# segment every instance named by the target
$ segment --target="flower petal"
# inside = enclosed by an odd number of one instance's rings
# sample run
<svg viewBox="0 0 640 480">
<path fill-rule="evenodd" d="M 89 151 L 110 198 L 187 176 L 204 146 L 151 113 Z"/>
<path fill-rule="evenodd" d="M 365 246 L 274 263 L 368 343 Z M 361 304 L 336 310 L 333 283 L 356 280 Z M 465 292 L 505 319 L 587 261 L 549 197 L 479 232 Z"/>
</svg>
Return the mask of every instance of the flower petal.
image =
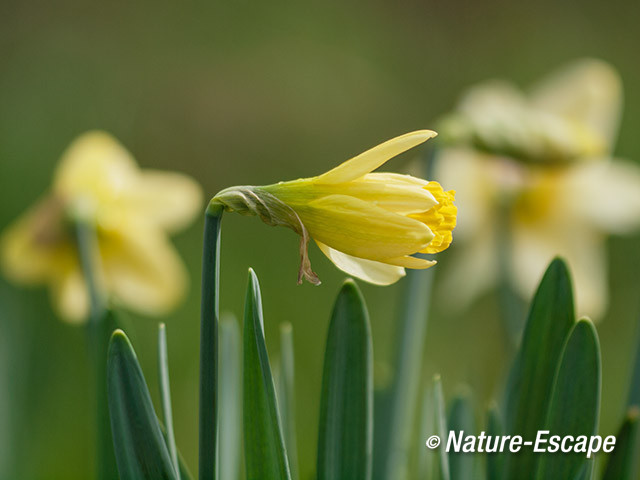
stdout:
<svg viewBox="0 0 640 480">
<path fill-rule="evenodd" d="M 203 199 L 202 191 L 198 183 L 189 177 L 178 173 L 149 170 L 142 170 L 140 174 L 135 189 L 125 192 L 126 197 L 125 201 L 128 209 L 148 221 L 170 232 L 179 231 L 191 223 L 197 213 L 201 210 Z"/>
<path fill-rule="evenodd" d="M 103 266 L 108 290 L 113 294 L 116 300 L 139 312 L 152 315 L 164 314 L 175 306 L 183 297 L 187 281 L 185 268 L 174 249 L 162 233 L 151 227 L 133 224 L 126 228 L 104 233 L 104 238 L 101 244 L 101 252 L 103 259 Z"/>
<path fill-rule="evenodd" d="M 332 184 L 352 181 L 376 169 L 392 158 L 420 144 L 437 135 L 436 132 L 429 130 L 420 130 L 399 136 L 385 142 L 347 161 L 327 172 L 315 178 L 318 183 L 327 183 Z"/>
<path fill-rule="evenodd" d="M 609 146 L 613 145 L 618 128 L 622 107 L 622 88 L 621 81 L 616 71 L 609 65 L 604 62 L 593 59 L 583 59 L 572 64 L 547 77 L 533 89 L 531 98 L 534 106 L 549 113 L 571 120 L 578 125 L 583 125 L 593 132 L 604 137 Z"/>
<path fill-rule="evenodd" d="M 574 167 L 565 177 L 563 197 L 557 201 L 566 204 L 566 209 L 570 214 L 577 215 L 600 229 L 610 233 L 624 234 L 636 230 L 640 227 L 640 167 L 632 163 L 619 161 L 595 162 Z"/>
<path fill-rule="evenodd" d="M 382 262 L 386 264 L 400 266 L 405 268 L 418 269 L 424 269 L 429 268 L 437 263 L 436 261 L 426 259 L 412 256 L 404 256 L 400 257 L 388 259 L 384 259 Z"/>
<path fill-rule="evenodd" d="M 389 285 L 396 282 L 405 275 L 405 271 L 403 267 L 394 266 L 371 260 L 359 258 L 340 252 L 320 242 L 316 241 L 321 251 L 341 270 L 350 275 L 370 283 L 377 285 Z"/>
<path fill-rule="evenodd" d="M 89 299 L 84 280 L 77 264 L 58 272 L 57 278 L 52 285 L 51 291 L 53 304 L 60 317 L 64 320 L 76 324 L 85 322 L 89 314 Z"/>
<path fill-rule="evenodd" d="M 375 260 L 398 257 L 415 253 L 428 245 L 434 236 L 430 229 L 420 221 L 390 212 L 371 203 L 345 195 L 331 195 L 295 208 L 297 213 L 313 238 L 338 250 L 353 256 Z"/>
<path fill-rule="evenodd" d="M 49 198 L 42 201 L 12 224 L 4 231 L 0 240 L 0 259 L 4 273 L 12 280 L 22 284 L 33 285 L 48 281 L 58 271 L 76 259 L 68 243 L 67 233 L 63 230 L 62 223 L 56 202 Z"/>
<path fill-rule="evenodd" d="M 70 197 L 85 196 L 98 202 L 108 204 L 119 199 L 122 192 L 133 188 L 138 168 L 130 153 L 114 138 L 105 132 L 97 131 L 91 131 L 77 138 L 64 153 L 54 178 L 54 191 L 64 197 Z"/>
<path fill-rule="evenodd" d="M 597 322 L 606 311 L 608 300 L 607 270 L 606 251 L 604 247 L 604 237 L 587 224 L 580 223 L 579 219 L 572 219 L 563 226 L 554 223 L 553 231 L 544 229 L 541 225 L 531 228 L 516 228 L 512 230 L 513 248 L 512 274 L 516 285 L 525 298 L 530 299 L 549 262 L 556 256 L 561 256 L 566 260 L 571 270 L 575 291 L 577 316 L 588 316 Z"/>
</svg>

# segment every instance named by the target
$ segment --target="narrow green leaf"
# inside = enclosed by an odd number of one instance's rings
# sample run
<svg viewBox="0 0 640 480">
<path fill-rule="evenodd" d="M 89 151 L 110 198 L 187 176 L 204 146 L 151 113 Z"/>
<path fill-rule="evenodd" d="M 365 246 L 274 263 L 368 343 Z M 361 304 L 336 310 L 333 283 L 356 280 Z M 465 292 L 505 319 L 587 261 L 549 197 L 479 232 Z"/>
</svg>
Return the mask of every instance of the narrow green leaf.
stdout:
<svg viewBox="0 0 640 480">
<path fill-rule="evenodd" d="M 556 377 L 552 393 L 548 416 L 544 429 L 549 431 L 551 435 L 559 435 L 561 438 L 571 434 L 577 440 L 579 436 L 584 436 L 587 449 L 589 437 L 596 434 L 599 414 L 601 379 L 600 349 L 596 329 L 589 320 L 583 319 L 576 323 L 566 343 Z M 585 469 L 589 469 L 587 454 L 586 453 L 548 453 L 540 456 L 536 477 L 540 480 L 554 478 L 573 479 Z"/>
<path fill-rule="evenodd" d="M 285 323 L 280 325 L 280 343 L 281 353 L 279 365 L 279 373 L 277 378 L 279 410 L 281 417 L 292 480 L 297 480 L 299 476 L 298 472 L 297 449 L 297 443 L 295 423 L 295 411 L 294 370 L 294 357 L 292 327 L 290 323 Z"/>
<path fill-rule="evenodd" d="M 469 393 L 466 391 L 456 396 L 451 402 L 450 411 L 448 418 L 448 427 L 450 431 L 458 432 L 463 431 L 463 437 L 470 435 L 476 435 L 476 428 L 472 404 Z M 449 452 L 449 457 L 450 475 L 452 480 L 461 480 L 474 478 L 476 458 L 474 453 L 456 452 Z"/>
<path fill-rule="evenodd" d="M 352 280 L 347 280 L 338 295 L 333 311 L 326 343 L 323 374 L 320 414 L 317 467 L 317 476 L 318 480 L 355 479 L 367 480 L 371 477 L 372 439 L 373 380 L 372 375 L 372 342 L 368 314 L 360 291 Z"/>
<path fill-rule="evenodd" d="M 614 450 L 609 455 L 606 467 L 603 475 L 602 480 L 636 480 L 638 477 L 638 468 L 639 458 L 638 454 L 639 446 L 639 431 L 640 409 L 635 406 L 629 409 L 625 419 L 616 436 L 617 440 Z"/>
<path fill-rule="evenodd" d="M 629 407 L 634 405 L 640 407 L 640 328 L 637 328 L 635 346 L 635 358 L 632 370 L 632 375 L 631 379 L 628 403 Z"/>
<path fill-rule="evenodd" d="M 447 426 L 445 414 L 445 402 L 440 375 L 435 375 L 433 382 L 433 401 L 436 431 L 441 441 L 438 451 L 439 455 L 437 457 L 436 467 L 439 473 L 432 478 L 443 480 L 450 480 L 451 476 L 450 474 L 448 454 L 445 449 L 449 430 Z"/>
<path fill-rule="evenodd" d="M 542 280 L 534 297 L 520 348 L 510 373 L 506 391 L 505 434 L 510 435 L 521 435 L 525 441 L 535 440 L 536 432 L 545 424 L 556 371 L 566 339 L 575 322 L 571 281 L 566 265 L 561 259 L 555 259 L 550 264 Z M 505 453 L 505 478 L 526 478 L 533 471 L 535 459 L 532 449 L 524 449 L 515 454 Z"/>
<path fill-rule="evenodd" d="M 179 472 L 179 480 L 192 480 L 193 477 L 180 451 L 177 449 L 177 457 Z M 165 427 L 160 421 L 160 426 L 163 436 L 165 443 L 168 443 L 167 432 Z"/>
<path fill-rule="evenodd" d="M 219 450 L 220 476 L 221 480 L 238 480 L 241 461 L 242 403 L 241 383 L 242 379 L 241 366 L 242 358 L 239 327 L 234 315 L 223 315 L 220 324 L 220 350 L 219 381 L 220 385 L 219 412 L 220 423 L 219 428 Z"/>
<path fill-rule="evenodd" d="M 109 407 L 115 452 L 120 478 L 124 480 L 135 479 L 167 479 L 178 480 L 158 420 L 156 416 L 145 380 L 134 351 L 125 333 L 118 329 L 112 336 L 109 349 L 107 372 Z"/>
<path fill-rule="evenodd" d="M 220 237 L 223 208 L 217 205 L 209 205 L 205 215 L 202 267 L 201 304 L 200 350 L 199 419 L 199 480 L 215 480 L 217 476 L 217 470 L 218 408 L 218 346 L 220 247 Z"/>
<path fill-rule="evenodd" d="M 175 469 L 179 476 L 179 468 L 178 457 L 173 426 L 173 421 L 171 401 L 167 345 L 166 328 L 164 323 L 160 323 L 158 330 L 158 360 L 159 384 L 163 417 L 163 422 L 166 429 L 166 443 Z"/>
<path fill-rule="evenodd" d="M 422 412 L 421 440 L 422 444 L 418 460 L 418 478 L 437 480 L 450 480 L 449 458 L 445 448 L 448 434 L 441 380 L 439 375 L 435 375 L 430 385 L 425 389 Z M 435 435 L 439 440 L 439 446 L 434 448 L 428 446 L 433 444 Z"/>
<path fill-rule="evenodd" d="M 290 472 L 280 422 L 272 374 L 265 343 L 260 288 L 256 274 L 250 268 L 245 307 L 243 342 L 243 350 L 244 366 L 243 371 L 244 437 L 246 472 L 248 479 L 272 480 L 290 479 Z"/>
<path fill-rule="evenodd" d="M 487 419 L 487 436 L 494 439 L 504 434 L 501 418 L 496 406 L 492 405 L 488 410 Z M 487 462 L 487 480 L 498 480 L 502 479 L 503 456 L 497 451 L 494 453 L 488 453 L 486 458 Z"/>
<path fill-rule="evenodd" d="M 433 456 L 435 455 L 430 449 L 426 448 L 425 442 L 430 436 L 434 434 L 435 428 L 435 417 L 432 411 L 432 396 L 430 386 L 426 386 L 423 390 L 421 402 L 420 429 L 419 439 L 421 444 L 418 452 L 417 465 L 417 478 L 424 479 L 430 478 L 431 473 L 433 470 Z"/>
<path fill-rule="evenodd" d="M 393 382 L 388 399 L 388 409 L 381 409 L 376 403 L 376 416 L 388 418 L 386 433 L 376 431 L 376 471 L 383 472 L 382 479 L 395 480 L 408 476 L 410 453 L 414 448 L 419 390 L 426 333 L 428 309 L 430 301 L 434 270 L 409 270 L 405 284 L 406 289 L 403 298 L 403 306 L 397 334 Z M 383 424 L 380 420 L 376 419 L 377 425 Z"/>
</svg>

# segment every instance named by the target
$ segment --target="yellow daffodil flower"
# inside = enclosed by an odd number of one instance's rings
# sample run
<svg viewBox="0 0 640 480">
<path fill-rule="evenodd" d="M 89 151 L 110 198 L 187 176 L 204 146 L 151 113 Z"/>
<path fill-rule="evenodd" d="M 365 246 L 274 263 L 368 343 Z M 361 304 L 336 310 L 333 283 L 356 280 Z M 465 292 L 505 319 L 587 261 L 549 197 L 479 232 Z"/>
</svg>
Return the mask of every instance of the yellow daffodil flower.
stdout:
<svg viewBox="0 0 640 480">
<path fill-rule="evenodd" d="M 184 266 L 168 240 L 167 234 L 185 228 L 201 208 L 202 194 L 199 185 L 182 174 L 140 169 L 128 151 L 106 132 L 94 131 L 80 136 L 66 150 L 56 171 L 52 188 L 35 206 L 4 231 L 0 241 L 0 257 L 5 276 L 18 283 L 28 285 L 45 284 L 50 285 L 54 306 L 63 319 L 74 322 L 86 321 L 89 308 L 87 290 L 79 263 L 74 233 L 69 222 L 70 216 L 79 210 L 96 230 L 99 254 L 97 275 L 104 292 L 114 301 L 141 313 L 162 314 L 174 307 L 183 295 L 187 280 Z"/>
<path fill-rule="evenodd" d="M 424 130 L 402 135 L 373 148 L 318 176 L 264 186 L 243 186 L 224 189 L 213 198 L 212 204 L 222 204 L 226 210 L 258 216 L 268 225 L 281 225 L 292 229 L 301 236 L 299 283 L 305 278 L 312 283 L 319 284 L 319 279 L 311 269 L 307 253 L 308 240 L 313 238 L 323 253 L 340 269 L 353 276 L 377 285 L 387 285 L 395 282 L 405 275 L 404 268 L 423 269 L 435 265 L 435 261 L 412 256 L 417 253 L 437 253 L 447 248 L 452 240 L 452 231 L 455 226 L 457 210 L 453 203 L 455 192 L 443 190 L 439 184 L 411 176 L 392 173 L 370 173 L 393 157 L 434 137 L 436 132 Z"/>
<path fill-rule="evenodd" d="M 606 64 L 593 60 L 582 60 L 543 80 L 528 96 L 518 93 L 518 116 L 510 116 L 512 110 L 499 111 L 503 105 L 512 101 L 514 87 L 502 98 L 492 86 L 489 95 L 497 101 L 466 104 L 463 108 L 474 118 L 502 118 L 507 126 L 503 132 L 496 126 L 474 135 L 483 139 L 482 146 L 464 141 L 442 151 L 435 170 L 436 178 L 446 183 L 455 179 L 461 211 L 457 233 L 457 253 L 452 260 L 449 278 L 443 282 L 443 288 L 455 288 L 458 306 L 465 305 L 499 281 L 499 254 L 507 255 L 510 280 L 525 298 L 530 298 L 549 261 L 558 254 L 567 260 L 573 272 L 578 312 L 593 318 L 600 317 L 606 310 L 608 296 L 605 239 L 607 234 L 622 234 L 640 226 L 640 167 L 632 163 L 612 160 L 611 153 L 620 115 L 621 88 L 617 73 Z M 506 236 L 509 243 L 501 254 L 498 250 L 504 241 L 501 235 Z M 476 95 L 485 87 L 477 87 L 472 95 Z"/>
</svg>

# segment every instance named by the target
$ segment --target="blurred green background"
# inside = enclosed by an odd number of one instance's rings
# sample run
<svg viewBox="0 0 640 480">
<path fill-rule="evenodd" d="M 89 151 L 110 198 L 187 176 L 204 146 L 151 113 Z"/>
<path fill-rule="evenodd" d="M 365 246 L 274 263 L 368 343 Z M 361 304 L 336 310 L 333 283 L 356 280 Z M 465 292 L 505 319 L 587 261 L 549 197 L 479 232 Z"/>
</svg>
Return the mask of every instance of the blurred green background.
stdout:
<svg viewBox="0 0 640 480">
<path fill-rule="evenodd" d="M 142 166 L 183 171 L 199 179 L 209 197 L 227 185 L 260 184 L 318 174 L 370 146 L 407 131 L 434 126 L 436 118 L 453 107 L 460 92 L 473 83 L 493 77 L 510 78 L 524 85 L 575 57 L 596 56 L 613 64 L 623 76 L 626 102 L 617 155 L 640 160 L 640 65 L 638 58 L 640 2 L 620 0 L 599 1 L 375 2 L 352 4 L 332 0 L 320 3 L 256 2 L 143 3 L 139 2 L 2 2 L 0 9 L 0 228 L 4 227 L 46 190 L 60 153 L 76 135 L 97 127 L 113 133 L 134 155 Z M 92 401 L 83 330 L 55 319 L 45 289 L 24 290 L 0 280 L 0 479 L 10 462 L 19 465 L 20 479 L 85 479 L 93 472 Z M 343 276 L 312 246 L 312 263 L 324 284 L 296 286 L 298 238 L 289 230 L 269 228 L 257 220 L 228 214 L 223 223 L 221 309 L 241 315 L 248 267 L 253 266 L 262 282 L 267 340 L 272 357 L 278 354 L 278 323 L 293 323 L 296 350 L 299 448 L 303 479 L 314 469 L 319 395 L 324 341 L 332 303 Z M 493 398 L 507 363 L 495 296 L 486 296 L 462 316 L 447 315 L 446 302 L 455 300 L 454 291 L 449 298 L 437 297 L 429 321 L 426 359 L 427 373 L 441 372 L 446 392 L 464 383 L 472 385 L 480 407 Z M 602 433 L 611 434 L 623 413 L 640 309 L 640 236 L 610 240 L 612 308 L 598 327 L 603 349 Z M 175 425 L 178 444 L 193 471 L 197 463 L 199 288 L 202 220 L 174 239 L 192 273 L 192 289 L 184 304 L 167 319 Z M 388 378 L 401 285 L 387 288 L 362 286 L 371 314 L 378 383 Z M 154 395 L 156 383 L 156 320 L 125 315 L 128 328 Z M 404 156 L 389 165 L 400 170 L 411 157 Z M 447 268 L 446 253 L 437 268 Z"/>
</svg>

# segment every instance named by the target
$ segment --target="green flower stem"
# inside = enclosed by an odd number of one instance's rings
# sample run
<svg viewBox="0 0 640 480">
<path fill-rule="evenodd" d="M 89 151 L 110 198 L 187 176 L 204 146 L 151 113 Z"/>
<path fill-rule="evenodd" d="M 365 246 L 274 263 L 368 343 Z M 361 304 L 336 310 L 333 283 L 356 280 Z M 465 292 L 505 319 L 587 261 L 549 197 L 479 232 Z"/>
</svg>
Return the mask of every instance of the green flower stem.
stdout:
<svg viewBox="0 0 640 480">
<path fill-rule="evenodd" d="M 215 480 L 217 476 L 217 432 L 218 414 L 217 410 L 218 360 L 219 287 L 220 230 L 223 208 L 220 204 L 211 203 L 207 209 L 205 216 L 202 272 L 200 355 L 199 452 L 199 480 Z"/>
<path fill-rule="evenodd" d="M 97 236 L 94 226 L 87 221 L 79 219 L 74 221 L 79 258 L 89 298 L 90 314 L 90 323 L 99 323 L 104 315 L 105 307 L 105 299 L 100 287 L 97 272 L 98 266 L 96 264 L 99 257 Z"/>
<path fill-rule="evenodd" d="M 105 297 L 100 285 L 98 273 L 99 262 L 98 240 L 94 225 L 83 219 L 75 218 L 73 224 L 75 231 L 79 258 L 89 298 L 90 305 L 89 320 L 87 324 L 87 339 L 89 360 L 93 370 L 95 395 L 96 447 L 96 478 L 106 480 L 118 478 L 112 439 L 107 400 L 106 365 L 108 342 L 113 326 L 113 320 L 107 311 Z"/>
</svg>

